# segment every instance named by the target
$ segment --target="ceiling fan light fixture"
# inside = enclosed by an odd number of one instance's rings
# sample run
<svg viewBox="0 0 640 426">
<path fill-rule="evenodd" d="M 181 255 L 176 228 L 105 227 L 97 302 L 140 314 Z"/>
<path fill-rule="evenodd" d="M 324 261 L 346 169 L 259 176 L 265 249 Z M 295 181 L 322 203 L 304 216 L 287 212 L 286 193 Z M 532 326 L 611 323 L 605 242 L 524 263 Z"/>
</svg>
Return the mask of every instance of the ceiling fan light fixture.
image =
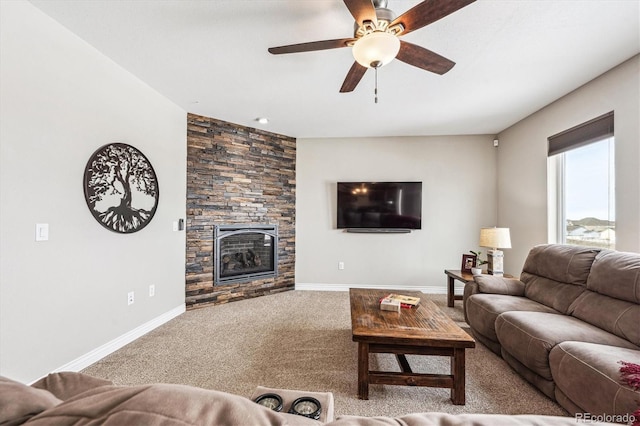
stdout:
<svg viewBox="0 0 640 426">
<path fill-rule="evenodd" d="M 397 55 L 400 49 L 400 40 L 394 35 L 387 32 L 379 31 L 375 31 L 358 39 L 353 45 L 352 52 L 355 59 L 360 65 L 370 68 L 377 68 L 385 65 L 392 61 Z"/>
</svg>

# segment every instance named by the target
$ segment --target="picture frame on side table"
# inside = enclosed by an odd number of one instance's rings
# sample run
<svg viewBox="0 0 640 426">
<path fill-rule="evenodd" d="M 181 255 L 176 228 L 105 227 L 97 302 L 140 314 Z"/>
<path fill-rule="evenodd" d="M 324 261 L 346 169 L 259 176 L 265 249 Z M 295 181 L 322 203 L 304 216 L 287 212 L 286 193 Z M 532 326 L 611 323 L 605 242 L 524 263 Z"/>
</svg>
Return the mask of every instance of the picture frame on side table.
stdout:
<svg viewBox="0 0 640 426">
<path fill-rule="evenodd" d="M 477 257 L 476 255 L 468 254 L 462 254 L 462 259 L 461 272 L 466 273 L 471 273 L 471 268 L 475 266 Z"/>
</svg>

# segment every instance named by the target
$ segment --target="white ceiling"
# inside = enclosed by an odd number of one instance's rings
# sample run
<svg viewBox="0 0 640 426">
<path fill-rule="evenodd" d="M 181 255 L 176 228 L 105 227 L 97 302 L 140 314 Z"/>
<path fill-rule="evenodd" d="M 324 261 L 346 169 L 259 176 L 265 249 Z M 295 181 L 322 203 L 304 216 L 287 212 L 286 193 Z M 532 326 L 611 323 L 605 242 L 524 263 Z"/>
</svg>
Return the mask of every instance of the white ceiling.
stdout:
<svg viewBox="0 0 640 426">
<path fill-rule="evenodd" d="M 31 0 L 32 3 L 186 111 L 299 138 L 430 135 L 447 134 L 495 134 L 640 52 L 640 0 L 480 0 L 434 23 L 403 37 L 406 41 L 426 47 L 456 62 L 456 67 L 441 77 L 396 60 L 378 71 L 379 103 L 374 105 L 374 70 L 369 70 L 353 93 L 342 94 L 338 91 L 354 59 L 349 48 L 274 56 L 267 52 L 267 47 L 353 36 L 353 18 L 341 0 Z M 415 5 L 418 0 L 389 0 L 389 6 L 398 16 Z M 256 117 L 269 117 L 267 126 L 255 122 Z"/>
</svg>

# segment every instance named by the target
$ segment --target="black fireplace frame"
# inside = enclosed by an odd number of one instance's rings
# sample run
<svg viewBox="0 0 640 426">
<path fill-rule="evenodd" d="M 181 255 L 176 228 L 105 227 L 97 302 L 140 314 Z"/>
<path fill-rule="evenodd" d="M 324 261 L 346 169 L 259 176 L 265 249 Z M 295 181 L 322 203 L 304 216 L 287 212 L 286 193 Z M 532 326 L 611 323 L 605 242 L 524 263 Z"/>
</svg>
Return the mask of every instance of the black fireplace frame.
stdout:
<svg viewBox="0 0 640 426">
<path fill-rule="evenodd" d="M 214 285 L 223 285 L 237 283 L 247 282 L 261 279 L 274 278 L 278 277 L 278 225 L 258 224 L 232 224 L 228 225 L 214 225 L 214 257 L 213 262 L 214 268 Z M 259 233 L 272 237 L 273 251 L 273 266 L 272 270 L 252 273 L 248 273 L 236 276 L 231 276 L 227 277 L 221 276 L 220 264 L 221 256 L 221 247 L 220 240 L 229 236 L 242 234 L 244 233 Z"/>
</svg>

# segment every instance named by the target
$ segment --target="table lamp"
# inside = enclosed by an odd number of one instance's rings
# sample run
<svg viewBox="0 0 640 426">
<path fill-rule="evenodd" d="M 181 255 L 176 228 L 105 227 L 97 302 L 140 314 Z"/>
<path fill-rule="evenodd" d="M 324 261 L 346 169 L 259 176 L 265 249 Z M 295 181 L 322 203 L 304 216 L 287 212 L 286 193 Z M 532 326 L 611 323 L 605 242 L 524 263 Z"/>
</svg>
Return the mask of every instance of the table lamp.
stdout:
<svg viewBox="0 0 640 426">
<path fill-rule="evenodd" d="M 488 269 L 488 273 L 494 275 L 504 275 L 504 253 L 498 248 L 511 248 L 510 233 L 509 228 L 501 228 L 494 227 L 490 228 L 481 228 L 479 245 L 482 247 L 490 248 L 487 255 Z"/>
</svg>

